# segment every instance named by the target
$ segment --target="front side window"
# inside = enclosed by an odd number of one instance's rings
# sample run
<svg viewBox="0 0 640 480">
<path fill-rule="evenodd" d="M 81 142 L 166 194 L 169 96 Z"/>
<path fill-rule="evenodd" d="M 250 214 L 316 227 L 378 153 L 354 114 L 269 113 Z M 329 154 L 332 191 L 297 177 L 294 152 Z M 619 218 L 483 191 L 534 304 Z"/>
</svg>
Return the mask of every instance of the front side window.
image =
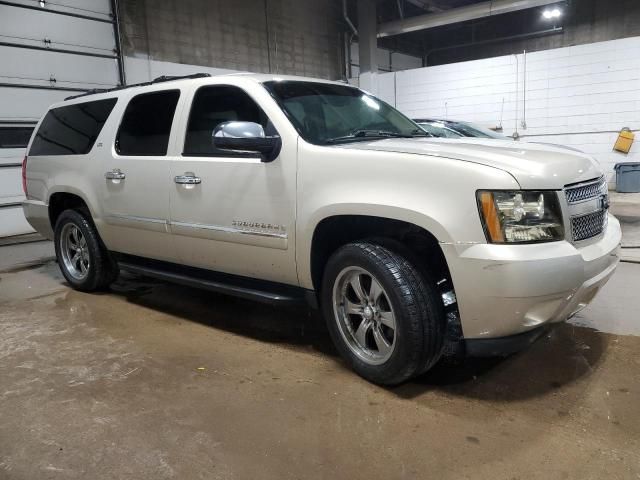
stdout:
<svg viewBox="0 0 640 480">
<path fill-rule="evenodd" d="M 394 137 L 428 136 L 418 125 L 384 102 L 350 86 L 316 82 L 294 81 L 270 81 L 263 84 L 279 104 L 302 137 L 308 142 L 321 145 Z"/>
<path fill-rule="evenodd" d="M 37 132 L 29 152 L 29 156 L 54 155 L 79 155 L 89 153 L 116 103 L 116 98 L 79 103 L 55 108 L 48 111 Z"/>
<path fill-rule="evenodd" d="M 212 140 L 212 136 L 215 129 L 219 124 L 229 121 L 240 121 L 253 122 L 261 125 L 267 135 L 273 134 L 273 127 L 265 113 L 249 95 L 237 86 L 203 86 L 197 91 L 194 97 L 189 117 L 183 154 L 184 156 L 217 155 L 229 156 L 233 154 L 226 150 L 220 150 L 214 147 Z"/>
<path fill-rule="evenodd" d="M 118 154 L 124 156 L 163 156 L 167 153 L 170 134 L 175 110 L 180 94 L 180 90 L 170 90 L 141 94 L 133 97 L 127 106 L 117 135 L 115 147 Z"/>
</svg>

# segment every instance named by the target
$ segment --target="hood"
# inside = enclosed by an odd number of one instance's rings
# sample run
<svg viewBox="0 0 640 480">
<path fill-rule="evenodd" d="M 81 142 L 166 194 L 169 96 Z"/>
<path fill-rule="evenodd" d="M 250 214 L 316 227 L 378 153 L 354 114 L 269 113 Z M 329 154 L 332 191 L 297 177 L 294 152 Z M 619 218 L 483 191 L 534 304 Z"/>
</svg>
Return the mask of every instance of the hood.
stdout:
<svg viewBox="0 0 640 480">
<path fill-rule="evenodd" d="M 408 139 L 400 138 L 356 142 L 339 146 L 343 148 L 434 156 L 475 163 L 499 169 L 511 174 L 523 189 L 562 189 L 565 185 L 600 177 L 603 173 L 598 163 L 591 157 L 583 153 L 552 145 L 514 142 L 508 142 L 503 140 L 476 138 L 469 137 L 457 139 L 429 138 Z"/>
</svg>

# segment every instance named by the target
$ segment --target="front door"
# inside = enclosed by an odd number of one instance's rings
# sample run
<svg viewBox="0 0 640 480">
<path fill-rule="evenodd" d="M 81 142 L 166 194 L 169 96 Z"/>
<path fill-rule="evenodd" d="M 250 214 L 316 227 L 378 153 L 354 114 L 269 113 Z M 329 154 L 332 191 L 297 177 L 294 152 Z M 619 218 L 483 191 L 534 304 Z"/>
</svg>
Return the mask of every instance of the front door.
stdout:
<svg viewBox="0 0 640 480">
<path fill-rule="evenodd" d="M 212 145 L 212 133 L 217 125 L 226 121 L 249 121 L 261 124 L 268 135 L 277 133 L 270 119 L 247 92 L 237 86 L 221 85 L 207 85 L 195 91 L 191 108 L 184 111 L 188 119 L 182 151 L 171 163 L 171 177 L 174 182 L 170 191 L 170 224 L 179 257 L 184 264 L 238 275 L 293 284 L 297 283 L 294 249 L 295 219 L 296 142 L 284 139 L 279 158 L 264 164 L 259 155 L 218 150 Z"/>
<path fill-rule="evenodd" d="M 170 163 L 167 153 L 173 120 L 180 94 L 180 89 L 159 91 L 137 95 L 129 101 L 119 126 L 111 154 L 105 156 L 101 181 L 102 191 L 103 225 L 101 231 L 104 240 L 111 250 L 151 258 L 172 261 L 176 258 L 168 225 L 169 215 Z"/>
</svg>

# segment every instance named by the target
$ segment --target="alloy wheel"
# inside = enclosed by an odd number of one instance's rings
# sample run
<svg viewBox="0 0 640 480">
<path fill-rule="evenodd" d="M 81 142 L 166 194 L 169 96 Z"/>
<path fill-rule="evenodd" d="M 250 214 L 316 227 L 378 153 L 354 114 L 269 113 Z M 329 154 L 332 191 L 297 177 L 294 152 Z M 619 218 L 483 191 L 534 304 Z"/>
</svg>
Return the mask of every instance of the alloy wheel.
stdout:
<svg viewBox="0 0 640 480">
<path fill-rule="evenodd" d="M 347 267 L 340 272 L 335 281 L 333 291 L 333 299 L 334 315 L 343 338 L 351 351 L 368 364 L 377 365 L 384 363 L 390 358 L 396 346 L 396 318 L 388 296 L 381 283 L 374 275 L 360 267 Z"/>
</svg>

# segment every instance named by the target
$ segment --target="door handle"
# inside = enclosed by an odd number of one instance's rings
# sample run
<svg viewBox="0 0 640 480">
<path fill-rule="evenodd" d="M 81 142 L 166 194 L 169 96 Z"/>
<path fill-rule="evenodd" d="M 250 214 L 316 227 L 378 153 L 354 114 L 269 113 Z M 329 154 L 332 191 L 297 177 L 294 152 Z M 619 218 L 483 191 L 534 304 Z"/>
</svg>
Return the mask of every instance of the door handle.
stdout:
<svg viewBox="0 0 640 480">
<path fill-rule="evenodd" d="M 174 180 L 176 184 L 182 184 L 191 185 L 200 184 L 201 182 L 201 178 L 191 174 L 189 175 L 180 175 L 175 177 Z"/>
<path fill-rule="evenodd" d="M 106 179 L 115 180 L 121 180 L 125 179 L 126 175 L 118 169 L 117 168 L 105 173 L 105 177 Z"/>
</svg>

